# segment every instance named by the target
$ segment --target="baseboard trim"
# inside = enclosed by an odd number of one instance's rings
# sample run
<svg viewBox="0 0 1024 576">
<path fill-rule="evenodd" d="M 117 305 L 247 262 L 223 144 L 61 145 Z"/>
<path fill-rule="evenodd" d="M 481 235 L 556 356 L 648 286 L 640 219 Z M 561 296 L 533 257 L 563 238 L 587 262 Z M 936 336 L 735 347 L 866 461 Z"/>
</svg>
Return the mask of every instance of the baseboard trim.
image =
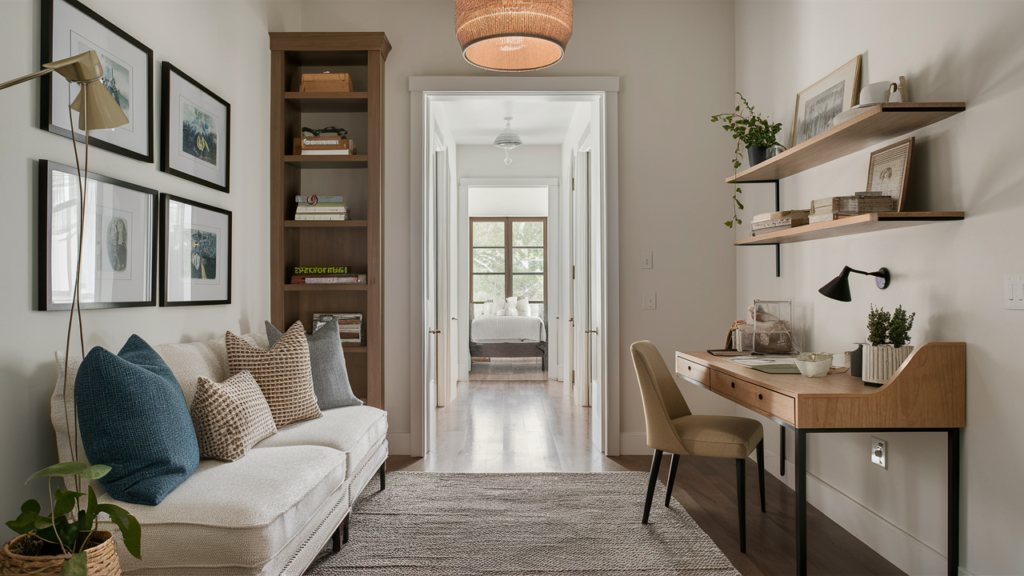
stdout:
<svg viewBox="0 0 1024 576">
<path fill-rule="evenodd" d="M 388 449 L 389 454 L 400 455 L 411 455 L 411 433 L 387 433 Z"/>
<path fill-rule="evenodd" d="M 620 455 L 653 455 L 654 450 L 648 447 L 646 433 L 620 433 L 619 451 Z"/>
</svg>

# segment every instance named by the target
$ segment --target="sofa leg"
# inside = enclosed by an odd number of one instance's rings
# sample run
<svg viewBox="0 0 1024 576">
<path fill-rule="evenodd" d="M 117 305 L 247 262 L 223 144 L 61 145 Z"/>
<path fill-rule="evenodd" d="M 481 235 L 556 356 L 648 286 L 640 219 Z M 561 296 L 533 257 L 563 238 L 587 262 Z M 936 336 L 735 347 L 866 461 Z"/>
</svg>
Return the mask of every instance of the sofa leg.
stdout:
<svg viewBox="0 0 1024 576">
<path fill-rule="evenodd" d="M 386 487 L 386 482 L 385 478 L 386 472 L 386 461 L 382 463 L 379 469 L 380 483 L 380 491 L 384 491 Z"/>
<path fill-rule="evenodd" d="M 344 544 L 348 543 L 349 539 L 349 531 L 350 515 L 347 515 L 343 521 L 341 528 L 341 543 Z"/>
</svg>

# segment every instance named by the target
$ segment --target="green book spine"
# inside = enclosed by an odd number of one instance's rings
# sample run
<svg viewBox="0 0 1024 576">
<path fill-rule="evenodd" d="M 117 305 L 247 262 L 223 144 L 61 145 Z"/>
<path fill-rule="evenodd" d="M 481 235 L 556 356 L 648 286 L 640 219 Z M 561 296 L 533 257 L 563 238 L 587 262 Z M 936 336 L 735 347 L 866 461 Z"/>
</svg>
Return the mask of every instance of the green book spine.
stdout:
<svg viewBox="0 0 1024 576">
<path fill-rule="evenodd" d="M 294 275 L 326 274 L 349 274 L 349 267 L 345 266 L 333 267 L 306 267 L 296 266 L 293 270 Z"/>
</svg>

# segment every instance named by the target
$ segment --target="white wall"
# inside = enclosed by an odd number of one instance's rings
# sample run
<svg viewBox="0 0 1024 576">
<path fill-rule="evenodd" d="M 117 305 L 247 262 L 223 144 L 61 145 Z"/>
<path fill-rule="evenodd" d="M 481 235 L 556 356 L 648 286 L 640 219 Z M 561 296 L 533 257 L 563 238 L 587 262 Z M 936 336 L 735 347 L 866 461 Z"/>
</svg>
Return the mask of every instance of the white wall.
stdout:
<svg viewBox="0 0 1024 576">
<path fill-rule="evenodd" d="M 87 349 L 99 345 L 117 351 L 134 332 L 153 344 L 217 338 L 227 330 L 240 333 L 256 330 L 269 315 L 269 245 L 266 232 L 269 221 L 269 95 L 270 56 L 267 30 L 294 31 L 300 26 L 296 2 L 135 2 L 86 0 L 86 4 L 154 50 L 154 151 L 159 154 L 160 64 L 166 59 L 232 104 L 232 157 L 231 194 L 226 194 L 159 172 L 158 167 L 95 148 L 90 149 L 90 171 L 233 211 L 233 292 L 231 305 L 174 308 L 135 308 L 83 311 Z M 6 273 L 0 277 L 0 313 L 6 329 L 0 347 L 0 452 L 4 466 L 0 478 L 0 519 L 14 518 L 22 501 L 31 497 L 44 500 L 46 482 L 35 481 L 25 488 L 24 481 L 33 472 L 57 461 L 53 431 L 49 419 L 49 401 L 56 379 L 53 351 L 64 347 L 68 316 L 64 313 L 35 311 L 37 160 L 47 159 L 74 166 L 72 141 L 37 129 L 40 84 L 35 81 L 0 92 L 0 170 L 4 183 L 4 209 L 0 211 L 0 260 Z M 0 61 L 0 80 L 14 78 L 39 69 L 39 1 L 13 0 L 0 3 L 0 37 L 4 38 L 5 56 Z M 9 529 L 2 527 L 0 541 L 8 540 Z"/>
<path fill-rule="evenodd" d="M 656 342 L 667 360 L 674 350 L 701 349 L 718 344 L 734 314 L 735 258 L 728 231 L 720 224 L 730 213 L 723 173 L 706 169 L 729 154 L 731 142 L 706 117 L 730 105 L 734 86 L 733 4 L 715 1 L 672 2 L 633 0 L 626 2 L 575 2 L 574 34 L 562 63 L 535 76 L 620 76 L 623 84 L 619 93 L 621 306 L 620 379 L 622 388 L 621 429 L 624 433 L 644 434 L 643 412 L 627 345 L 644 337 Z M 303 30 L 385 30 L 394 47 L 386 68 L 387 237 L 386 242 L 387 358 L 408 357 L 409 341 L 410 264 L 409 211 L 409 75 L 488 75 L 464 62 L 454 36 L 454 2 L 447 0 L 368 2 L 313 0 L 303 3 Z M 414 374 L 402 363 L 389 364 L 386 398 L 392 432 L 409 432 L 409 385 L 418 385 L 419 370 Z M 727 403 L 696 387 L 686 388 L 686 396 L 699 410 L 724 409 Z M 660 291 L 659 311 L 641 312 L 641 295 L 646 291 Z M 639 253 L 654 250 L 655 270 L 639 270 Z"/>
<path fill-rule="evenodd" d="M 782 278 L 775 279 L 772 248 L 738 248 L 736 317 L 740 317 L 752 298 L 792 298 L 806 323 L 805 341 L 810 349 L 840 352 L 863 340 L 870 303 L 892 309 L 899 305 L 917 313 L 911 342 L 964 341 L 968 343 L 967 425 L 963 437 L 961 565 L 972 574 L 1024 574 L 1024 501 L 1019 484 L 1024 472 L 1023 387 L 1024 313 L 1002 309 L 1003 274 L 1023 272 L 1024 166 L 1018 159 L 1019 135 L 1024 129 L 1024 39 L 1017 28 L 1024 19 L 1024 4 L 1013 2 L 822 2 L 737 2 L 736 15 L 736 86 L 756 107 L 784 124 L 783 136 L 789 137 L 796 94 L 859 53 L 864 55 L 862 82 L 889 80 L 905 74 L 913 101 L 967 101 L 967 112 L 917 132 L 910 190 L 912 210 L 965 210 L 965 221 L 782 246 Z M 867 434 L 812 436 L 809 453 L 810 501 L 911 575 L 945 572 L 946 464 L 945 437 L 937 434 L 878 434 L 889 442 L 889 470 L 869 464 Z M 864 185 L 869 149 L 783 181 L 783 208 L 806 207 L 813 198 L 858 190 Z M 840 303 L 823 298 L 815 292 L 845 266 L 872 270 L 884 265 L 894 273 L 890 289 L 878 291 L 870 279 L 851 277 L 853 303 Z M 743 218 L 772 209 L 771 185 L 747 185 Z M 769 451 L 777 450 L 777 426 L 766 422 Z M 771 49 L 766 51 L 764 30 L 785 32 L 771 35 Z M 749 235 L 749 227 L 743 226 L 736 237 Z M 718 155 L 714 163 L 724 165 L 729 159 Z"/>
<path fill-rule="evenodd" d="M 468 217 L 547 217 L 549 208 L 548 203 L 548 190 L 546 186 L 538 187 L 479 187 L 469 186 L 468 191 Z"/>
</svg>

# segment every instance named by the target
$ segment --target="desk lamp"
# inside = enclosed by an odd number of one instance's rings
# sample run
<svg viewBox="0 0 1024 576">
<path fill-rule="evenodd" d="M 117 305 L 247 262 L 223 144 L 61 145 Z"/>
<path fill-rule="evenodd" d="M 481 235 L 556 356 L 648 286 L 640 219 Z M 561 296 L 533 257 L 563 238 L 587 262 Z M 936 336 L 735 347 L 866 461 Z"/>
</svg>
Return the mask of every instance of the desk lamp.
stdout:
<svg viewBox="0 0 1024 576">
<path fill-rule="evenodd" d="M 856 270 L 847 266 L 842 270 L 841 274 L 819 289 L 820 294 L 832 299 L 843 302 L 848 302 L 852 301 L 849 283 L 849 276 L 851 272 L 854 273 L 876 277 L 876 286 L 880 289 L 885 289 L 889 286 L 891 279 L 888 269 L 884 267 L 875 272 L 867 272 Z"/>
</svg>

